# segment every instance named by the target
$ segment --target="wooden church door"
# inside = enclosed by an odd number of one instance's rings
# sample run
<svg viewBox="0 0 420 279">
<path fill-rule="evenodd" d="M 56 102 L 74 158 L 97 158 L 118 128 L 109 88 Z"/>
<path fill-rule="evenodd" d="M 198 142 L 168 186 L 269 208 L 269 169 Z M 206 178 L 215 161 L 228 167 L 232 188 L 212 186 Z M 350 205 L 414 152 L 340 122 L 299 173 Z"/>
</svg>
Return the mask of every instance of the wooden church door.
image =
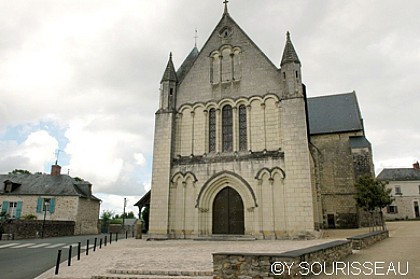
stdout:
<svg viewBox="0 0 420 279">
<path fill-rule="evenodd" d="M 214 200 L 213 205 L 213 234 L 234 234 L 239 235 L 244 234 L 244 209 L 243 202 L 241 197 L 236 190 L 230 187 L 226 187 L 217 194 Z"/>
</svg>

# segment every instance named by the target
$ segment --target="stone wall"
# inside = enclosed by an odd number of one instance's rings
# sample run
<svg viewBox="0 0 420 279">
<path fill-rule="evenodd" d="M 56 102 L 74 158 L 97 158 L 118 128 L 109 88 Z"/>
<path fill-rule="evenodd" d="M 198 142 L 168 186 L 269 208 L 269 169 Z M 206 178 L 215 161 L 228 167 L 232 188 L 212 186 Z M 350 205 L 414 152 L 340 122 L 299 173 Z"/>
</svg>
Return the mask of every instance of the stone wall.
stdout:
<svg viewBox="0 0 420 279">
<path fill-rule="evenodd" d="M 70 236 L 74 234 L 75 221 L 54 221 L 46 220 L 43 227 L 43 220 L 10 220 L 2 222 L 2 226 L 5 234 L 12 234 L 15 239 L 23 239 L 36 238 L 41 237 L 43 230 L 44 234 L 43 233 L 44 237 L 49 237 Z"/>
<path fill-rule="evenodd" d="M 355 180 L 354 163 L 349 140 L 353 136 L 361 136 L 363 132 L 355 132 L 353 133 L 329 134 L 311 136 L 311 142 L 319 153 L 314 158 L 316 161 L 317 172 L 320 187 L 323 218 L 323 224 L 325 228 L 332 227 L 328 222 L 328 214 L 334 217 L 334 228 L 351 228 L 358 227 L 358 210 L 354 195 L 356 191 L 355 186 Z"/>
<path fill-rule="evenodd" d="M 99 201 L 95 200 L 87 199 L 83 198 L 79 198 L 78 205 L 78 212 L 76 222 L 75 233 L 76 235 L 83 234 L 98 234 L 98 227 L 99 219 L 100 205 Z"/>
<path fill-rule="evenodd" d="M 213 279 L 234 278 L 267 278 L 275 277 L 275 273 L 277 274 L 276 278 L 301 278 L 306 271 L 302 266 L 312 265 L 314 273 L 319 271 L 320 266 L 313 263 L 324 263 L 328 266 L 335 262 L 340 261 L 352 253 L 351 242 L 342 240 L 340 241 L 335 241 L 303 249 L 276 254 L 262 253 L 213 253 Z M 287 265 L 290 269 L 284 267 Z"/>
<path fill-rule="evenodd" d="M 355 236 L 348 238 L 347 239 L 351 241 L 352 249 L 357 250 L 365 249 L 366 248 L 372 245 L 377 242 L 389 237 L 389 231 L 385 230 L 386 231 L 376 231 L 365 234 Z"/>
</svg>

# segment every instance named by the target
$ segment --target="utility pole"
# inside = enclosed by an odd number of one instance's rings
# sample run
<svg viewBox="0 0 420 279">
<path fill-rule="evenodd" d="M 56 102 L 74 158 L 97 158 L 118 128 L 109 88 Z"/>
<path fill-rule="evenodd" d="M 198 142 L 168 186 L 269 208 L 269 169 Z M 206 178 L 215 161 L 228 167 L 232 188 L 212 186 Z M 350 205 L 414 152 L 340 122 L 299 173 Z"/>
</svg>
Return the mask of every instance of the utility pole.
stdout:
<svg viewBox="0 0 420 279">
<path fill-rule="evenodd" d="M 123 213 L 123 226 L 125 229 L 125 214 L 126 202 L 126 198 L 124 198 L 124 202 Z"/>
</svg>

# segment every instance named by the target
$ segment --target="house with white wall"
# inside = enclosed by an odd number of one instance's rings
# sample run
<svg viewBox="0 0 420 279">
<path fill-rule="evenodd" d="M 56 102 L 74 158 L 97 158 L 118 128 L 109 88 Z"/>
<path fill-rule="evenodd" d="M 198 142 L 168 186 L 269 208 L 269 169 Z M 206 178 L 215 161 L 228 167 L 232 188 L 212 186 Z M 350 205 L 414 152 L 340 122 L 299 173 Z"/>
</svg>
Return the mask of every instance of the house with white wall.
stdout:
<svg viewBox="0 0 420 279">
<path fill-rule="evenodd" d="M 419 207 L 420 201 L 420 171 L 419 162 L 416 162 L 412 168 L 384 168 L 377 177 L 378 180 L 388 182 L 387 188 L 391 189 L 391 195 L 393 196 L 394 200 L 392 204 L 383 210 L 385 219 L 387 220 L 404 219 L 420 219 L 420 213 Z"/>
</svg>

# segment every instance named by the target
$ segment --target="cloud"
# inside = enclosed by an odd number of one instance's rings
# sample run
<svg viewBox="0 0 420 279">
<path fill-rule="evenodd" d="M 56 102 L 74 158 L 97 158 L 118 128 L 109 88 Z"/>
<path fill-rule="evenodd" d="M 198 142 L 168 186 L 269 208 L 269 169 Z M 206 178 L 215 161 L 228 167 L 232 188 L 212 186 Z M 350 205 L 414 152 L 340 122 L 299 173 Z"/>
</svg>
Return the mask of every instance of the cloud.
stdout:
<svg viewBox="0 0 420 279">
<path fill-rule="evenodd" d="M 110 193 L 139 193 L 143 192 L 141 188 L 142 184 L 136 178 L 136 173 L 141 173 L 147 166 L 146 158 L 142 152 L 144 147 L 151 145 L 137 133 L 130 131 L 130 127 L 120 126 L 116 120 L 117 115 L 110 115 L 98 113 L 72 120 L 65 134 L 69 142 L 65 148 L 65 151 L 71 158 L 67 167 L 70 171 L 71 175 L 79 176 L 94 183 L 95 191 Z"/>
<path fill-rule="evenodd" d="M 198 48 L 202 46 L 222 16 L 223 6 L 221 2 L 188 0 L 170 1 L 118 1 L 82 0 L 66 1 L 41 0 L 36 1 L 0 1 L 0 114 L 0 171 L 7 172 L 17 168 L 41 171 L 55 160 L 53 153 L 58 148 L 66 152 L 59 156 L 64 172 L 69 168 L 71 176 L 78 176 L 92 182 L 94 191 L 106 195 L 121 195 L 140 196 L 150 187 L 154 121 L 154 114 L 158 106 L 159 84 L 171 50 L 175 66 L 179 67 L 194 45 L 194 29 L 198 29 Z M 404 5 L 392 0 L 316 1 L 290 1 L 265 0 L 263 6 L 258 0 L 229 1 L 229 13 L 274 64 L 279 66 L 287 30 L 291 32 L 293 42 L 302 64 L 302 73 L 309 97 L 356 90 L 364 121 L 367 135 L 373 146 L 376 167 L 389 166 L 410 167 L 414 158 L 420 158 L 418 150 L 418 110 L 420 106 L 418 68 L 420 60 L 420 18 L 417 14 L 420 6 L 417 0 L 404 0 Z"/>
<path fill-rule="evenodd" d="M 58 147 L 58 141 L 45 130 L 39 130 L 30 134 L 24 142 L 20 144 L 15 141 L 10 140 L 6 141 L 0 141 L 0 152 L 2 156 L 0 160 L 0 170 L 2 173 L 6 173 L 15 169 L 24 169 L 33 172 L 43 171 L 45 162 L 54 160 L 54 153 Z"/>
</svg>

